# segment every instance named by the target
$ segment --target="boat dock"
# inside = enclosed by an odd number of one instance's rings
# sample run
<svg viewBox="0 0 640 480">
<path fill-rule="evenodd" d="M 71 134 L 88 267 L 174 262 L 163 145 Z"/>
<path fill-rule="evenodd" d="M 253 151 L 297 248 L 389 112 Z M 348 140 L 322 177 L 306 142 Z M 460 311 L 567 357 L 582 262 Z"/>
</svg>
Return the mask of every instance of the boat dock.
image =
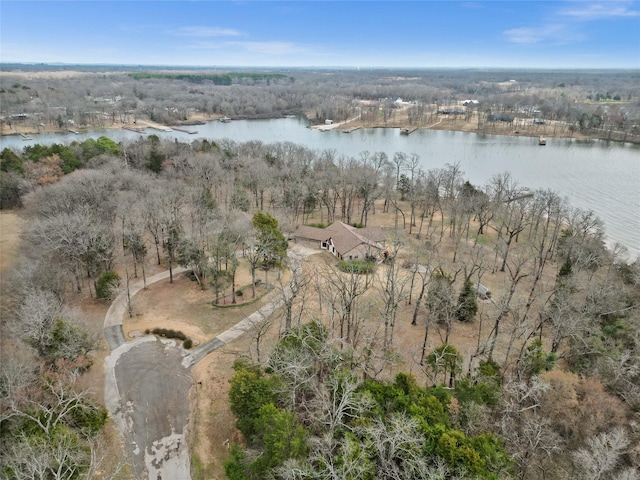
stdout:
<svg viewBox="0 0 640 480">
<path fill-rule="evenodd" d="M 152 124 L 154 125 L 149 125 L 148 128 L 149 128 L 165 132 L 169 132 L 173 131 L 173 129 L 169 127 L 162 125 L 156 124 Z"/>
<path fill-rule="evenodd" d="M 30 136 L 26 134 L 20 134 L 23 140 L 28 141 L 28 140 L 32 140 L 34 139 Z"/>
<path fill-rule="evenodd" d="M 147 128 L 151 128 L 157 130 L 165 132 L 169 132 L 174 131 L 170 127 L 153 122 L 149 121 L 138 120 L 137 123 L 144 124 Z"/>
<path fill-rule="evenodd" d="M 411 127 L 409 128 L 401 128 L 400 133 L 403 135 L 408 135 L 416 131 L 419 127 Z"/>
<path fill-rule="evenodd" d="M 198 132 L 199 131 L 193 130 L 189 130 L 179 127 L 173 126 L 172 128 L 173 130 L 189 134 L 197 134 Z"/>
<path fill-rule="evenodd" d="M 72 129 L 68 129 L 69 132 L 78 135 L 80 134 L 80 132 Z"/>
<path fill-rule="evenodd" d="M 343 130 L 344 133 L 350 133 L 354 131 L 358 130 L 362 128 L 361 126 L 357 126 L 352 128 Z"/>
<path fill-rule="evenodd" d="M 137 133 L 144 134 L 146 133 L 144 127 L 133 127 L 123 126 L 122 128 L 126 130 L 132 131 Z"/>
</svg>

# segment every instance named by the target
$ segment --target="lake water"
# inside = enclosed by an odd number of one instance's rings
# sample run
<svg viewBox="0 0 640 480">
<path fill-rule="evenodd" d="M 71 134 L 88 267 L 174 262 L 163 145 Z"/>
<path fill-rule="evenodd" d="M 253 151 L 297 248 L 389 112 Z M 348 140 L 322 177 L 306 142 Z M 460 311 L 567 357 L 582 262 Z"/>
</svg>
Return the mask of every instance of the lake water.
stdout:
<svg viewBox="0 0 640 480">
<path fill-rule="evenodd" d="M 547 138 L 547 146 L 538 146 L 538 138 L 501 136 L 431 130 L 419 130 L 409 135 L 401 135 L 399 129 L 359 129 L 348 134 L 338 131 L 320 131 L 306 128 L 306 121 L 296 118 L 236 121 L 225 123 L 215 121 L 187 128 L 199 132 L 195 135 L 175 131 L 171 132 L 147 131 L 162 137 L 188 142 L 198 138 L 218 139 L 227 138 L 238 142 L 257 140 L 267 143 L 293 142 L 318 151 L 333 149 L 340 155 L 355 156 L 364 151 L 386 153 L 391 159 L 395 152 L 413 153 L 418 154 L 425 170 L 459 162 L 468 180 L 482 186 L 494 174 L 509 171 L 521 185 L 532 188 L 549 188 L 568 198 L 572 206 L 593 210 L 604 221 L 609 243 L 618 242 L 628 248 L 632 258 L 640 256 L 640 146 L 600 141 Z M 125 130 L 105 130 L 78 134 L 54 134 L 32 135 L 33 140 L 25 141 L 16 136 L 0 138 L 0 149 L 7 147 L 18 149 L 34 144 L 66 143 L 76 140 L 80 141 L 105 135 L 116 141 L 139 138 L 140 134 Z"/>
</svg>

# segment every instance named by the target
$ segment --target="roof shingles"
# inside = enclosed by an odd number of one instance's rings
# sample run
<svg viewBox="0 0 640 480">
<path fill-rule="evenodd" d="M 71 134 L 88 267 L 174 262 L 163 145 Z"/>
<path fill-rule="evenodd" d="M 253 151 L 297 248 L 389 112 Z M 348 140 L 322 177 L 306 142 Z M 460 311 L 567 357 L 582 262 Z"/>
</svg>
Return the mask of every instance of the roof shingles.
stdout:
<svg viewBox="0 0 640 480">
<path fill-rule="evenodd" d="M 331 225 L 323 229 L 314 227 L 302 226 L 297 229 L 296 233 L 296 237 L 319 241 L 319 242 L 326 241 L 331 238 L 338 254 L 341 258 L 346 255 L 351 251 L 360 246 L 366 246 L 367 249 L 381 250 L 383 247 L 377 242 L 384 241 L 385 237 L 381 229 L 377 228 L 372 228 L 358 229 L 342 222 L 336 222 Z M 362 251 L 361 247 L 358 251 Z"/>
</svg>

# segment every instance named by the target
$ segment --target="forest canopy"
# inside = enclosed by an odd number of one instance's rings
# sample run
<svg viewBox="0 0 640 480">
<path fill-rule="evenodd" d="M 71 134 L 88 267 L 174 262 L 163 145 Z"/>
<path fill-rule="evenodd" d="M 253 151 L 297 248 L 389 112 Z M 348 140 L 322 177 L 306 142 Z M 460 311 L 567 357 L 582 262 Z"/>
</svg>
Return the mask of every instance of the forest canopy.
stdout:
<svg viewBox="0 0 640 480">
<path fill-rule="evenodd" d="M 146 79 L 159 79 L 182 80 L 192 83 L 200 84 L 206 81 L 213 83 L 215 85 L 231 85 L 235 82 L 240 84 L 246 80 L 250 80 L 253 84 L 258 83 L 265 83 L 274 80 L 283 80 L 288 79 L 293 82 L 293 77 L 289 77 L 283 74 L 263 73 L 244 73 L 234 72 L 223 74 L 171 73 L 146 73 L 130 73 L 129 76 L 137 80 Z"/>
</svg>

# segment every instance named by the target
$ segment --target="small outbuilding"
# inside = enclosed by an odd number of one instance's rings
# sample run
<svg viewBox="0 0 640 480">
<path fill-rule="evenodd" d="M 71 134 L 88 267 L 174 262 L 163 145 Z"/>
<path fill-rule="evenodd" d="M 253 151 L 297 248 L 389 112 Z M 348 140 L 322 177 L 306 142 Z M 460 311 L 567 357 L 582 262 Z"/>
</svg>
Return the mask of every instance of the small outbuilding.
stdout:
<svg viewBox="0 0 640 480">
<path fill-rule="evenodd" d="M 492 294 L 490 290 L 485 286 L 481 284 L 477 284 L 476 291 L 477 295 L 480 299 L 485 300 L 491 299 Z"/>
</svg>

